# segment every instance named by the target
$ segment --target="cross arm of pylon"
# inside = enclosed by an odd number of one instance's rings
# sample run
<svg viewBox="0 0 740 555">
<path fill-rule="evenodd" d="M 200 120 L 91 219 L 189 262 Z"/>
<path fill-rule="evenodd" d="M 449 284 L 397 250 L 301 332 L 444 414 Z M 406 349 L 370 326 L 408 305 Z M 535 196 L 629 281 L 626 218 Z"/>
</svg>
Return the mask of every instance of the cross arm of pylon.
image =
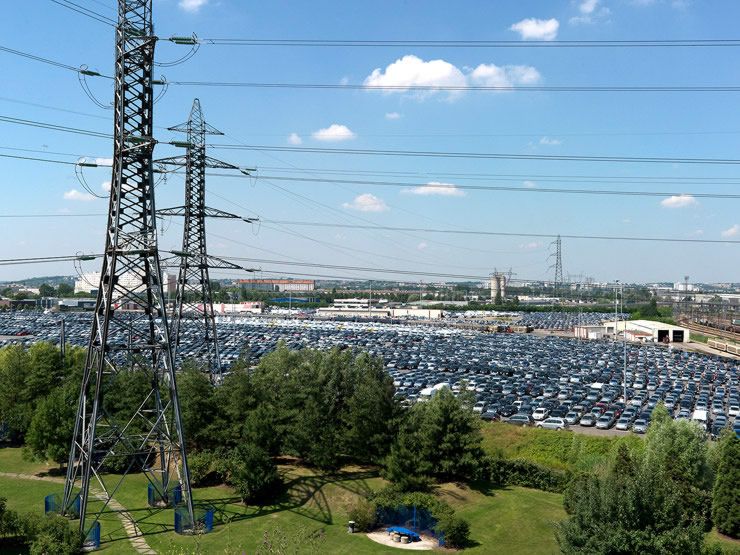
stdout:
<svg viewBox="0 0 740 555">
<path fill-rule="evenodd" d="M 185 209 L 184 205 L 179 207 L 175 207 L 160 209 L 155 212 L 158 217 L 167 216 L 185 216 Z"/>
<path fill-rule="evenodd" d="M 261 269 L 249 268 L 244 267 L 225 260 L 221 258 L 211 255 L 207 255 L 208 267 L 214 269 L 231 269 L 244 271 L 248 272 L 252 272 L 261 271 Z"/>
</svg>

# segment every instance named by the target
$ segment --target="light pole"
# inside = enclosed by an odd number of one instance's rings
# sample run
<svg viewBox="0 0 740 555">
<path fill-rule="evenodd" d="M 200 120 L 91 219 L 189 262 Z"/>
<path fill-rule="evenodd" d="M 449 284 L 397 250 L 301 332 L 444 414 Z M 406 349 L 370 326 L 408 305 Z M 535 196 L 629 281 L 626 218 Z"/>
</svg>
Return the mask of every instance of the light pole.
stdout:
<svg viewBox="0 0 740 555">
<path fill-rule="evenodd" d="M 625 408 L 627 403 L 627 389 L 626 378 L 627 362 L 626 339 L 626 321 L 625 323 L 623 334 L 623 389 Z M 623 307 L 623 284 L 620 283 L 620 309 L 623 315 L 624 312 Z"/>
</svg>

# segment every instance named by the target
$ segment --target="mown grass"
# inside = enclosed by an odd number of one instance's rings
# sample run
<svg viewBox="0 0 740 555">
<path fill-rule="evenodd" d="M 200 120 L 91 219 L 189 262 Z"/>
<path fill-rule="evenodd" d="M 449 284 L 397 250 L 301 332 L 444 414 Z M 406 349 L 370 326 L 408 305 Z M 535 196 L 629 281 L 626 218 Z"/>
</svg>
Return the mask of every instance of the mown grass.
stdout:
<svg viewBox="0 0 740 555">
<path fill-rule="evenodd" d="M 303 547 L 298 553 L 315 553 L 373 555 L 400 551 L 374 543 L 362 534 L 346 534 L 348 512 L 358 498 L 383 487 L 386 483 L 371 469 L 350 466 L 335 474 L 326 474 L 295 465 L 282 465 L 280 469 L 287 484 L 286 492 L 275 504 L 263 507 L 245 506 L 227 486 L 195 488 L 193 494 L 197 506 L 213 506 L 216 512 L 216 525 L 212 533 L 197 537 L 183 537 L 174 532 L 174 513 L 172 509 L 152 509 L 146 503 L 146 479 L 141 475 L 130 475 L 114 496 L 133 515 L 151 547 L 160 554 L 203 553 L 254 553 L 263 543 L 265 537 Z M 474 554 L 496 553 L 539 555 L 559 552 L 554 533 L 554 525 L 566 516 L 562 506 L 562 495 L 519 487 L 482 491 L 457 484 L 442 484 L 436 492 L 455 508 L 458 514 L 470 522 L 472 545 L 464 551 Z M 61 484 L 0 477 L 0 496 L 8 498 L 9 507 L 22 513 L 30 512 L 43 513 L 43 496 L 63 490 Z M 102 519 L 102 551 L 111 555 L 136 553 L 127 539 L 116 514 L 109 511 Z M 0 449 L 0 460 L 15 472 L 44 473 L 47 467 L 23 461 L 19 449 Z M 512 441 L 512 448 L 525 445 L 530 452 L 543 451 L 543 444 L 537 441 L 526 442 L 527 431 L 507 425 L 496 437 L 495 445 L 507 440 Z M 707 538 L 707 543 L 719 543 L 727 553 L 740 554 L 739 543 L 712 532 Z M 18 548 L 4 549 L 0 539 L 0 554 L 17 553 Z M 601 453 L 609 451 L 598 441 L 592 450 Z M 560 449 L 544 449 L 552 458 Z M 489 444 L 493 434 L 489 431 L 486 436 Z M 308 537 L 317 538 L 306 543 Z"/>
<path fill-rule="evenodd" d="M 624 443 L 639 450 L 643 444 L 642 439 L 632 434 L 616 437 L 589 436 L 582 434 L 534 428 L 519 427 L 500 422 L 492 422 L 483 424 L 483 447 L 490 454 L 499 454 L 509 458 L 523 458 L 550 467 L 563 470 L 580 471 L 592 470 L 606 461 L 610 453 Z"/>
</svg>

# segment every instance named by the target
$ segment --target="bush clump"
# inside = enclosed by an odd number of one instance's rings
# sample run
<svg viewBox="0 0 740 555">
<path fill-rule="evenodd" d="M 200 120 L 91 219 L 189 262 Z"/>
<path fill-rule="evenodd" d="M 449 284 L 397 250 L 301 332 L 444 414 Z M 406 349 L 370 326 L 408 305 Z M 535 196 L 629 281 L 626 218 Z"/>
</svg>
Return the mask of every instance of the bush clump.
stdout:
<svg viewBox="0 0 740 555">
<path fill-rule="evenodd" d="M 488 480 L 494 485 L 499 486 L 515 485 L 559 493 L 564 491 L 571 478 L 571 472 L 549 468 L 530 461 L 519 459 L 508 459 L 493 457 L 487 457 L 482 466 L 481 478 Z"/>
<path fill-rule="evenodd" d="M 360 532 L 370 532 L 377 526 L 377 514 L 378 508 L 375 503 L 363 498 L 360 498 L 353 507 L 351 507 L 348 514 L 349 520 L 354 521 L 356 530 Z"/>
<path fill-rule="evenodd" d="M 462 548 L 466 547 L 470 540 L 470 527 L 467 521 L 457 516 L 449 515 L 437 523 L 436 531 L 442 535 L 446 546 L 454 548 Z"/>
<path fill-rule="evenodd" d="M 235 448 L 232 452 L 228 480 L 242 498 L 245 503 L 249 502 L 263 504 L 272 501 L 282 490 L 283 483 L 273 459 L 264 450 L 257 446 L 249 444 L 244 444 Z"/>
</svg>

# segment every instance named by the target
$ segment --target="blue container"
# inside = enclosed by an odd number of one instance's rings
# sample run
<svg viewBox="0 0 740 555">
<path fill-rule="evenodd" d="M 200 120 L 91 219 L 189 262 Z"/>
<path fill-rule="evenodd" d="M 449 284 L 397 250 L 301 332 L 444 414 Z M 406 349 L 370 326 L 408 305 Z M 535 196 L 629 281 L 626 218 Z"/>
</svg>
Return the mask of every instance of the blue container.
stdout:
<svg viewBox="0 0 740 555">
<path fill-rule="evenodd" d="M 87 533 L 83 545 L 84 548 L 91 549 L 99 549 L 101 541 L 100 540 L 101 536 L 100 525 L 100 521 L 95 521 L 90 528 Z"/>
</svg>

